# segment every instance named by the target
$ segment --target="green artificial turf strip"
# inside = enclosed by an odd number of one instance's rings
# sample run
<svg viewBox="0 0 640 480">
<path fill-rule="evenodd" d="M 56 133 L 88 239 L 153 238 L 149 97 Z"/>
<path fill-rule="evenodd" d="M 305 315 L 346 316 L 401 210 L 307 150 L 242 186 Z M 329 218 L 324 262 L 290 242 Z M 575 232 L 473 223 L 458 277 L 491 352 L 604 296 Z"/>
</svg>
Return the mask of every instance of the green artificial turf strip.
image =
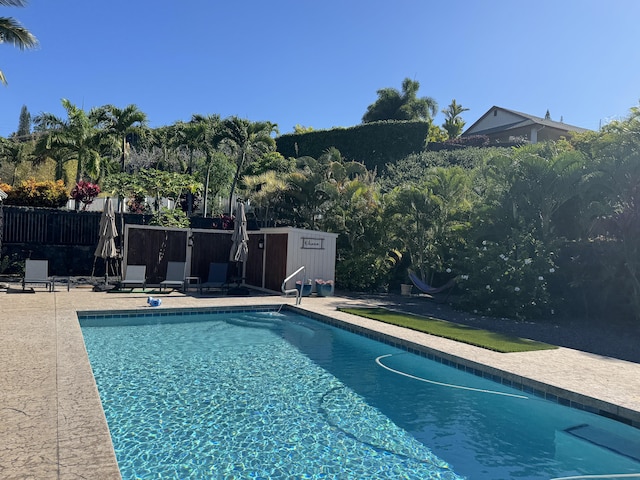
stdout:
<svg viewBox="0 0 640 480">
<path fill-rule="evenodd" d="M 340 311 L 430 334 L 473 345 L 502 353 L 521 352 L 550 349 L 555 349 L 555 346 L 531 340 L 506 335 L 437 319 L 393 311 L 383 308 L 339 308 Z"/>
</svg>

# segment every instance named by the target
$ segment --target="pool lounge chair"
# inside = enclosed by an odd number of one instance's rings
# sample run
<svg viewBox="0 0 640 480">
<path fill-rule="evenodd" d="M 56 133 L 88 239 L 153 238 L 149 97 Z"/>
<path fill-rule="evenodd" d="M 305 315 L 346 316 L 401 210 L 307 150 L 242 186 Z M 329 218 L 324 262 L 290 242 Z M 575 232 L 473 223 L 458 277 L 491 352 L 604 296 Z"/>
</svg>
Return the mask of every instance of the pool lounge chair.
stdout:
<svg viewBox="0 0 640 480">
<path fill-rule="evenodd" d="M 228 263 L 210 263 L 209 272 L 208 276 L 207 281 L 200 284 L 199 288 L 201 295 L 203 290 L 204 289 L 210 290 L 209 289 L 213 288 L 222 290 L 228 285 L 227 281 Z"/>
<path fill-rule="evenodd" d="M 54 279 L 50 278 L 48 274 L 48 260 L 36 260 L 26 259 L 25 264 L 25 275 L 22 281 L 22 290 L 24 290 L 27 284 L 45 285 L 50 293 L 54 290 Z"/>
<path fill-rule="evenodd" d="M 136 286 L 141 286 L 143 290 L 146 288 L 146 265 L 127 265 L 125 272 L 125 278 L 119 282 L 118 288 L 128 287 L 132 289 Z"/>
<path fill-rule="evenodd" d="M 412 282 L 417 289 L 423 293 L 432 296 L 447 291 L 451 291 L 457 282 L 457 276 L 447 282 L 443 285 L 439 287 L 434 287 L 427 284 L 420 279 L 413 271 L 409 270 L 409 277 Z"/>
<path fill-rule="evenodd" d="M 179 262 L 169 261 L 167 265 L 167 272 L 166 277 L 164 281 L 160 282 L 160 292 L 164 288 L 180 289 L 184 289 L 185 276 L 185 272 L 186 262 Z"/>
</svg>

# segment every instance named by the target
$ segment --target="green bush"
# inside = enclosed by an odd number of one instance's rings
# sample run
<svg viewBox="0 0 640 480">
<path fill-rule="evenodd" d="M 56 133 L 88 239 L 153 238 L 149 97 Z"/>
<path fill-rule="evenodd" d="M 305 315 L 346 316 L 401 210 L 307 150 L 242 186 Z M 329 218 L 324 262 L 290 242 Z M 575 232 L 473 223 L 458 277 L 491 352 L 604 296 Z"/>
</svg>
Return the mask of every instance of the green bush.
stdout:
<svg viewBox="0 0 640 480">
<path fill-rule="evenodd" d="M 296 157 L 307 156 L 318 158 L 331 147 L 337 148 L 346 159 L 363 163 L 371 170 L 384 171 L 387 163 L 394 163 L 410 154 L 423 150 L 430 125 L 427 121 L 382 121 L 364 124 L 348 128 L 338 128 L 301 133 L 286 134 L 276 138 L 277 149 L 284 157 Z"/>
<path fill-rule="evenodd" d="M 154 213 L 149 223 L 151 225 L 168 227 L 189 228 L 190 224 L 189 219 L 184 211 L 177 209 L 170 209 L 162 207 L 158 212 Z"/>
<path fill-rule="evenodd" d="M 378 252 L 360 252 L 357 254 L 352 254 L 347 258 L 342 258 L 337 261 L 336 266 L 336 284 L 339 288 L 351 291 L 368 292 L 387 290 L 388 286 L 388 277 L 390 269 L 389 261 L 381 260 Z"/>
<path fill-rule="evenodd" d="M 459 270 L 467 273 L 459 276 L 458 287 L 464 292 L 461 296 L 461 303 L 467 310 L 496 316 L 504 316 L 514 318 L 533 318 L 551 315 L 555 313 L 548 287 L 550 278 L 556 274 L 555 255 L 540 242 L 530 238 L 525 248 L 504 242 L 483 241 L 481 245 L 471 247 L 467 250 L 465 260 L 466 265 Z"/>
</svg>

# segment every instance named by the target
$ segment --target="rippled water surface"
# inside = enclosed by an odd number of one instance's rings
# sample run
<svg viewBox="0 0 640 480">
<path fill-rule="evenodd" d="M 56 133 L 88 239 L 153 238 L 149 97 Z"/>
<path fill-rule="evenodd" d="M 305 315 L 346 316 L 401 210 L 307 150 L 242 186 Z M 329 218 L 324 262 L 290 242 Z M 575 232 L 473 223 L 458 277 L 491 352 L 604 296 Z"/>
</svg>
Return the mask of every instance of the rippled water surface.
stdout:
<svg viewBox="0 0 640 480">
<path fill-rule="evenodd" d="M 524 393 L 292 313 L 256 312 L 244 313 L 124 319 L 80 320 L 123 478 L 319 479 L 324 478 L 353 479 L 539 479 L 581 474 L 640 472 L 640 464 L 627 449 L 640 444 L 638 430 L 600 417 L 530 397 Z"/>
</svg>

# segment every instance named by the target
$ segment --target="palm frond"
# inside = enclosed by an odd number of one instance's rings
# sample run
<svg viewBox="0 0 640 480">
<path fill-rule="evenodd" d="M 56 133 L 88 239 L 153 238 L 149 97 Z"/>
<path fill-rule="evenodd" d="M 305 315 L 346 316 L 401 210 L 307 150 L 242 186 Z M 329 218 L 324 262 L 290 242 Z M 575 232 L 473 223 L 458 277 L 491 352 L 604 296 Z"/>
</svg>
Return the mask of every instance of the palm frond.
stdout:
<svg viewBox="0 0 640 480">
<path fill-rule="evenodd" d="M 23 50 L 27 48 L 35 48 L 38 44 L 38 40 L 25 28 L 18 22 L 15 19 L 7 17 L 0 17 L 0 43 L 9 43 Z"/>
<path fill-rule="evenodd" d="M 25 6 L 27 2 L 24 0 L 0 0 L 0 6 L 9 6 L 7 7 L 14 6 L 21 7 Z"/>
</svg>

